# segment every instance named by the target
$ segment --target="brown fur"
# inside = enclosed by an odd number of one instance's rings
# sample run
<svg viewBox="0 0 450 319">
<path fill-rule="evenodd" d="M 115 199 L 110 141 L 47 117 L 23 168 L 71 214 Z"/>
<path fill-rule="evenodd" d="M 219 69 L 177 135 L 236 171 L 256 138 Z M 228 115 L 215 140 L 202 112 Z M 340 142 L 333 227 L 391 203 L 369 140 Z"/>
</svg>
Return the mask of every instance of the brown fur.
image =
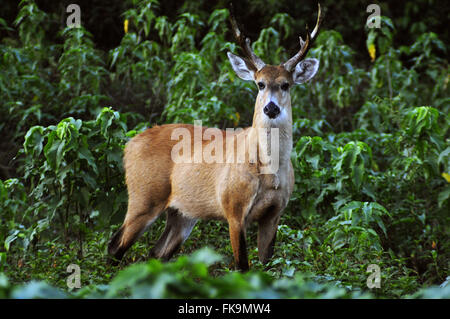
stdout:
<svg viewBox="0 0 450 319">
<path fill-rule="evenodd" d="M 270 65 L 266 65 L 264 68 L 256 72 L 255 77 L 260 80 L 265 80 L 266 82 L 278 84 L 279 85 L 286 81 L 290 84 L 293 84 L 291 71 L 289 72 L 282 66 L 281 65 L 277 66 Z"/>
</svg>

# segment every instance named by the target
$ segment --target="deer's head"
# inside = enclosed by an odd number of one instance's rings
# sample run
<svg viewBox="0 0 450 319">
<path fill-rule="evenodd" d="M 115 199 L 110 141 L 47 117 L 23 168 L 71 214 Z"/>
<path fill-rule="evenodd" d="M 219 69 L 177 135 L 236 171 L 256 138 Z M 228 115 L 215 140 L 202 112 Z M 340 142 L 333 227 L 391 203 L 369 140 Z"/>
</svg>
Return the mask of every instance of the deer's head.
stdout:
<svg viewBox="0 0 450 319">
<path fill-rule="evenodd" d="M 230 52 L 227 53 L 232 66 L 237 75 L 244 80 L 255 82 L 259 90 L 255 106 L 255 116 L 264 122 L 268 123 L 281 121 L 291 114 L 290 89 L 293 85 L 303 83 L 314 77 L 318 70 L 319 60 L 312 58 L 304 59 L 312 43 L 316 37 L 322 20 L 320 6 L 319 4 L 317 23 L 311 34 L 307 31 L 305 42 L 300 36 L 300 51 L 286 62 L 279 65 L 267 65 L 254 53 L 251 47 L 249 39 L 245 37 L 239 29 L 233 15 L 230 16 L 233 30 L 238 43 L 243 50 L 244 56 L 240 57 Z"/>
</svg>

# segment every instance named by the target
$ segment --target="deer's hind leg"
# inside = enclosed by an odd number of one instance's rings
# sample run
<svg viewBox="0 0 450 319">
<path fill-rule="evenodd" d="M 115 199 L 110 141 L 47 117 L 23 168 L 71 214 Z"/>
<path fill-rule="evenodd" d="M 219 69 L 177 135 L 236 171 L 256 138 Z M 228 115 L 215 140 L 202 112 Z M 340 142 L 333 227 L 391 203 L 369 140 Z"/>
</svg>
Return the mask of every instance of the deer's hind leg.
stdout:
<svg viewBox="0 0 450 319">
<path fill-rule="evenodd" d="M 165 153 L 169 158 L 155 157 L 152 150 L 160 144 L 162 138 L 159 134 L 160 130 L 151 129 L 134 137 L 127 145 L 124 152 L 124 164 L 126 181 L 128 192 L 128 207 L 126 216 L 123 224 L 111 239 L 108 248 L 108 253 L 115 258 L 120 260 L 128 249 L 157 218 L 163 212 L 166 207 L 168 198 L 171 192 L 170 181 L 170 173 L 171 169 L 170 152 Z"/>
<path fill-rule="evenodd" d="M 167 261 L 175 254 L 190 234 L 198 219 L 191 218 L 179 213 L 176 209 L 168 208 L 165 230 L 150 253 L 150 257 L 157 258 Z"/>
<path fill-rule="evenodd" d="M 133 244 L 145 231 L 160 215 L 166 207 L 167 198 L 170 191 L 157 186 L 162 182 L 155 180 L 154 176 L 150 177 L 143 174 L 140 175 L 133 171 L 140 168 L 136 165 L 128 169 L 127 174 L 127 183 L 129 199 L 127 213 L 123 224 L 116 233 L 112 237 L 108 246 L 108 253 L 117 260 L 121 259 L 125 253 Z M 152 180 L 152 185 L 147 181 Z"/>
<path fill-rule="evenodd" d="M 121 260 L 124 254 L 155 220 L 157 219 L 164 209 L 164 205 L 160 204 L 155 206 L 145 205 L 136 205 L 130 200 L 126 217 L 123 224 L 119 229 L 112 237 L 108 246 L 108 254 L 117 260 Z"/>
</svg>

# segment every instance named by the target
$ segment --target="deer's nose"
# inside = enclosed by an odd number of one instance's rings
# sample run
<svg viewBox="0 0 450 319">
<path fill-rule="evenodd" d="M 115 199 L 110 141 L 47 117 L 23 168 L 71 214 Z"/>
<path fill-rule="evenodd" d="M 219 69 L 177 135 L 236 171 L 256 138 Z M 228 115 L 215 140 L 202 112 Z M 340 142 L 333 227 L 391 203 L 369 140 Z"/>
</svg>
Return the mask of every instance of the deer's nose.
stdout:
<svg viewBox="0 0 450 319">
<path fill-rule="evenodd" d="M 277 117 L 280 113 L 280 108 L 273 102 L 271 102 L 265 106 L 263 110 L 266 115 L 270 118 L 273 119 Z"/>
</svg>

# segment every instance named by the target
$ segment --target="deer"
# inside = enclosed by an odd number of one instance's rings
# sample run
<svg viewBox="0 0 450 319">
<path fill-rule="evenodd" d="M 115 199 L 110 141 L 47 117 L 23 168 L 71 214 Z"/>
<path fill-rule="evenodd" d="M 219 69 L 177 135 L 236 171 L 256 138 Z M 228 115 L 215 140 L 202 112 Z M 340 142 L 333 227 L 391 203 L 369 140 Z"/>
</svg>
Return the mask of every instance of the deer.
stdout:
<svg viewBox="0 0 450 319">
<path fill-rule="evenodd" d="M 174 131 L 182 129 L 193 134 L 198 130 L 205 132 L 205 128 L 189 124 L 167 124 L 154 126 L 133 137 L 126 145 L 123 159 L 128 196 L 127 212 L 123 223 L 110 240 L 108 247 L 109 260 L 118 263 L 130 247 L 162 213 L 166 211 L 166 222 L 164 231 L 150 252 L 150 257 L 167 261 L 174 255 L 189 236 L 198 220 L 217 219 L 227 221 L 235 266 L 241 271 L 247 271 L 249 267 L 247 252 L 246 229 L 251 222 L 258 222 L 257 238 L 258 258 L 265 265 L 273 255 L 280 216 L 288 203 L 294 187 L 294 169 L 290 158 L 293 145 L 291 97 L 290 90 L 293 85 L 307 82 L 315 76 L 319 67 L 319 60 L 305 57 L 318 33 L 322 20 L 321 9 L 319 3 L 317 22 L 311 34 L 306 26 L 306 40 L 300 39 L 300 49 L 293 57 L 279 65 L 266 65 L 252 50 L 250 39 L 241 32 L 232 12 L 230 18 L 233 33 L 243 53 L 242 57 L 227 51 L 227 56 L 234 71 L 240 79 L 254 82 L 258 89 L 254 110 L 252 126 L 228 135 L 224 130 L 215 129 L 226 146 L 233 145 L 230 149 L 236 150 L 236 140 L 245 141 L 242 147 L 244 156 L 242 161 L 200 162 L 178 162 L 173 160 L 173 149 L 177 142 L 173 137 Z M 277 130 L 278 163 L 276 170 L 262 173 L 263 163 L 267 163 L 267 154 L 271 153 L 267 140 L 273 129 Z M 212 139 L 203 138 L 199 141 L 189 140 L 191 148 L 210 145 Z M 230 155 L 225 151 L 224 159 Z M 265 133 L 257 134 L 258 130 Z"/>
</svg>

